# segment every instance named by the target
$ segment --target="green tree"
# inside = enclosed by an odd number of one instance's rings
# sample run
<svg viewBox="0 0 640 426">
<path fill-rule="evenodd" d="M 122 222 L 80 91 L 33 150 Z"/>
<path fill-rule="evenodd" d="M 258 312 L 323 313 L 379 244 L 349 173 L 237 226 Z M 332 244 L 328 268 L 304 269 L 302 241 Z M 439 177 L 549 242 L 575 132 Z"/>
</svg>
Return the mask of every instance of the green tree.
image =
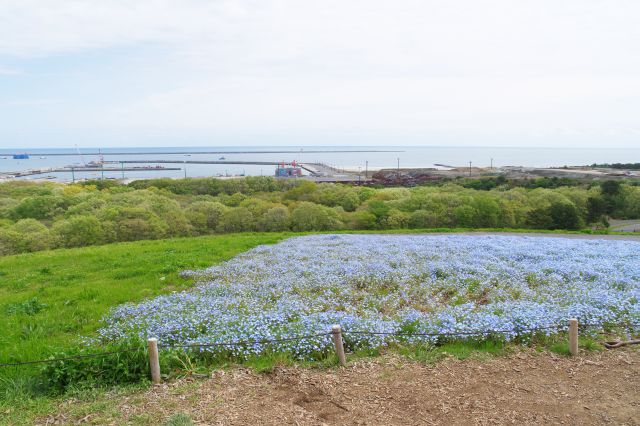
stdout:
<svg viewBox="0 0 640 426">
<path fill-rule="evenodd" d="M 386 219 L 385 224 L 385 228 L 390 229 L 399 229 L 406 228 L 410 226 L 410 216 L 408 213 L 401 211 L 397 209 L 391 209 Z"/>
<path fill-rule="evenodd" d="M 68 219 L 62 220 L 55 223 L 52 228 L 52 232 L 56 237 L 62 247 L 75 247 L 99 244 L 102 242 L 102 228 L 98 219 L 93 216 L 75 216 Z"/>
<path fill-rule="evenodd" d="M 583 224 L 577 209 L 575 205 L 571 203 L 554 203 L 549 207 L 549 211 L 552 221 L 552 227 L 549 229 L 559 229 L 576 230 L 581 228 Z"/>
<path fill-rule="evenodd" d="M 19 234 L 18 251 L 21 252 L 31 252 L 44 250 L 48 250 L 54 246 L 54 239 L 49 229 L 45 225 L 34 219 L 23 219 L 12 225 L 12 230 Z"/>
<path fill-rule="evenodd" d="M 204 234 L 215 231 L 228 208 L 223 203 L 207 201 L 197 201 L 190 205 L 186 210 L 186 217 L 195 229 L 197 233 Z"/>
<path fill-rule="evenodd" d="M 240 208 L 234 208 L 226 211 L 223 215 L 217 228 L 219 232 L 227 233 L 238 232 L 246 232 L 255 230 L 256 223 L 254 218 L 250 211 Z"/>
<path fill-rule="evenodd" d="M 594 223 L 600 221 L 605 214 L 607 210 L 607 206 L 605 201 L 602 197 L 598 196 L 593 196 L 588 198 L 587 203 L 587 219 L 588 223 Z"/>
<path fill-rule="evenodd" d="M 376 221 L 381 228 L 383 226 L 392 208 L 383 201 L 375 199 L 368 202 L 368 211 L 376 217 Z"/>
<path fill-rule="evenodd" d="M 267 210 L 258 222 L 258 230 L 269 232 L 279 232 L 288 230 L 289 226 L 290 214 L 288 209 L 283 206 L 278 206 Z"/>
<path fill-rule="evenodd" d="M 46 219 L 50 219 L 55 215 L 61 211 L 62 204 L 62 200 L 58 197 L 50 195 L 45 195 L 41 196 L 33 196 L 22 199 L 13 209 L 11 215 L 15 220 L 30 218 L 41 220 Z"/>
<path fill-rule="evenodd" d="M 339 229 L 342 224 L 336 211 L 328 207 L 315 204 L 308 202 L 302 202 L 295 208 L 291 214 L 291 226 L 294 231 L 309 231 L 316 230 L 318 231 Z"/>
<path fill-rule="evenodd" d="M 0 255 L 2 256 L 16 254 L 20 252 L 20 234 L 12 229 L 4 227 L 0 229 Z"/>
<path fill-rule="evenodd" d="M 475 213 L 472 223 L 474 227 L 484 228 L 491 228 L 500 226 L 500 220 L 501 212 L 500 205 L 493 199 L 489 198 L 486 196 L 480 196 L 473 199 L 473 206 Z"/>
<path fill-rule="evenodd" d="M 375 229 L 377 225 L 376 216 L 371 213 L 367 211 L 357 211 L 351 214 L 347 214 L 346 219 L 349 229 Z"/>
<path fill-rule="evenodd" d="M 457 226 L 464 227 L 474 227 L 476 220 L 476 209 L 469 205 L 461 205 L 455 208 L 453 212 Z"/>
<path fill-rule="evenodd" d="M 409 228 L 417 229 L 420 228 L 434 228 L 440 226 L 437 215 L 431 211 L 421 210 L 417 210 L 412 213 L 409 219 L 408 224 Z"/>
</svg>

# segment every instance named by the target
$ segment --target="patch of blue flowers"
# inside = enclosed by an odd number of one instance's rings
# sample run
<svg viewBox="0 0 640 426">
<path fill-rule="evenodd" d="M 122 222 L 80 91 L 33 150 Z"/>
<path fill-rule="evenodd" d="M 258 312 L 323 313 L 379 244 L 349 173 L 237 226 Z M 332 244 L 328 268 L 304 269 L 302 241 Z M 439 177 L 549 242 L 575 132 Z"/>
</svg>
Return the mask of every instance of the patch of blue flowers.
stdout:
<svg viewBox="0 0 640 426">
<path fill-rule="evenodd" d="M 276 245 L 257 247 L 225 263 L 200 271 L 186 271 L 200 281 L 192 290 L 158 297 L 138 304 L 127 304 L 116 308 L 107 319 L 99 338 L 104 341 L 117 341 L 131 336 L 156 337 L 165 345 L 182 345 L 279 339 L 328 331 L 333 324 L 341 324 L 346 331 L 345 338 L 350 347 L 380 347 L 395 341 L 426 340 L 422 337 L 352 334 L 348 331 L 368 331 L 398 333 L 444 333 L 502 331 L 485 333 L 509 340 L 534 328 L 544 328 L 543 333 L 553 333 L 552 327 L 565 325 L 568 318 L 577 318 L 583 323 L 640 323 L 640 243 L 633 241 L 516 236 L 422 235 L 360 235 L 343 234 L 294 237 Z M 245 356 L 271 350 L 286 351 L 304 359 L 326 351 L 331 345 L 330 336 L 268 344 L 258 343 L 201 349 Z M 425 339 L 435 341 L 440 337 L 433 336 Z"/>
</svg>

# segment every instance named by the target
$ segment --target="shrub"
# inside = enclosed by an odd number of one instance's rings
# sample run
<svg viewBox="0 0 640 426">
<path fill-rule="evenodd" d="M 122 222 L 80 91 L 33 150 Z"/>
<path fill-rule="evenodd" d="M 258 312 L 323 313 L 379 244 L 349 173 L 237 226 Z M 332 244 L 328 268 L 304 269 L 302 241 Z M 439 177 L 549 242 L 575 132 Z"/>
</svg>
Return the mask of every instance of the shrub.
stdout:
<svg viewBox="0 0 640 426">
<path fill-rule="evenodd" d="M 24 219 L 28 218 L 39 219 L 50 219 L 56 214 L 63 203 L 60 198 L 50 195 L 45 195 L 41 196 L 33 196 L 22 199 L 12 210 L 11 215 L 14 219 Z"/>
<path fill-rule="evenodd" d="M 562 229 L 573 230 L 580 229 L 582 225 L 582 221 L 578 213 L 578 211 L 575 205 L 571 203 L 553 203 L 549 209 L 552 222 L 550 229 Z"/>
<path fill-rule="evenodd" d="M 77 247 L 102 243 L 102 228 L 99 220 L 94 216 L 74 216 L 72 218 L 56 222 L 52 229 L 53 234 L 57 237 L 60 245 L 64 247 Z"/>
<path fill-rule="evenodd" d="M 20 235 L 15 231 L 9 228 L 0 228 L 0 255 L 10 255 L 19 253 L 20 239 Z"/>
<path fill-rule="evenodd" d="M 294 231 L 310 231 L 314 230 L 319 231 L 339 229 L 342 224 L 336 211 L 328 207 L 315 204 L 308 202 L 302 202 L 294 209 L 291 215 L 291 226 Z"/>
<path fill-rule="evenodd" d="M 217 228 L 218 231 L 223 233 L 240 232 L 252 231 L 255 227 L 255 221 L 253 215 L 247 210 L 239 208 L 229 210 L 224 213 Z"/>
<path fill-rule="evenodd" d="M 200 201 L 194 203 L 187 208 L 186 213 L 187 218 L 197 232 L 202 234 L 214 231 L 219 224 L 224 214 L 228 209 L 226 206 L 218 202 L 204 201 Z"/>
<path fill-rule="evenodd" d="M 391 209 L 385 221 L 385 227 L 391 229 L 395 229 L 408 228 L 410 219 L 410 214 L 405 212 L 400 211 L 396 209 Z"/>
<path fill-rule="evenodd" d="M 108 385 L 134 383 L 142 381 L 149 376 L 149 363 L 146 347 L 141 341 L 129 340 L 121 343 L 102 347 L 99 352 L 94 349 L 86 348 L 72 349 L 51 355 L 50 359 L 58 359 L 74 357 L 80 357 L 51 362 L 43 365 L 40 371 L 43 380 L 48 389 L 55 393 L 63 393 L 70 385 Z M 110 355 L 93 357 L 92 355 L 110 352 L 118 352 Z"/>
<path fill-rule="evenodd" d="M 289 221 L 290 217 L 289 210 L 285 207 L 274 207 L 270 209 L 262 216 L 258 222 L 258 230 L 262 231 L 275 232 L 284 231 L 289 229 Z"/>
<path fill-rule="evenodd" d="M 18 248 L 18 252 L 30 252 L 51 249 L 54 244 L 54 239 L 47 227 L 35 219 L 24 219 L 20 220 L 12 226 L 12 230 L 19 234 Z"/>
<path fill-rule="evenodd" d="M 408 226 L 411 228 L 435 228 L 439 226 L 438 218 L 435 213 L 424 210 L 418 210 L 412 213 L 408 221 Z"/>
<path fill-rule="evenodd" d="M 348 224 L 349 229 L 376 229 L 376 216 L 371 213 L 367 211 L 358 211 L 347 216 Z"/>
</svg>

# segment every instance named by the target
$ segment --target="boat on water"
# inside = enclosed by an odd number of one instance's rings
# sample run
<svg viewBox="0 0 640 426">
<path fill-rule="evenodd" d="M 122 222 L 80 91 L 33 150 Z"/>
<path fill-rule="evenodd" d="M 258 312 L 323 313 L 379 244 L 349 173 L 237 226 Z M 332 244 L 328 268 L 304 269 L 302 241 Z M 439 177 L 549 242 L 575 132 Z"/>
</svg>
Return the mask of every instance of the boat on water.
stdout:
<svg viewBox="0 0 640 426">
<path fill-rule="evenodd" d="M 2 159 L 8 159 L 8 157 L 4 156 L 2 157 L 0 158 Z"/>
<path fill-rule="evenodd" d="M 226 160 L 226 159 L 223 155 L 221 158 L 220 156 L 218 160 L 221 161 Z"/>
<path fill-rule="evenodd" d="M 42 156 L 40 156 L 39 159 L 45 159 L 48 157 Z"/>
</svg>

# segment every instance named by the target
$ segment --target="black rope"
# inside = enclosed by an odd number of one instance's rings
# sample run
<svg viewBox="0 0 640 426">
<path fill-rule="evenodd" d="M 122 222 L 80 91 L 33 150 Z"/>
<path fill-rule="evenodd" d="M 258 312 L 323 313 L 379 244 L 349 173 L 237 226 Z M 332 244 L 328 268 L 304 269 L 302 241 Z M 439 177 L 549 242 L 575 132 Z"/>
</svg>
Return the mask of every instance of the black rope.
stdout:
<svg viewBox="0 0 640 426">
<path fill-rule="evenodd" d="M 612 324 L 610 323 L 579 323 L 579 327 L 588 328 L 596 327 L 621 328 L 640 328 L 640 323 L 616 323 Z"/>
<path fill-rule="evenodd" d="M 310 335 L 298 336 L 288 338 L 259 340 L 247 341 L 225 342 L 205 344 L 188 344 L 166 345 L 160 345 L 157 347 L 164 349 L 186 348 L 197 347 L 205 347 L 228 346 L 234 346 L 256 344 L 261 344 L 278 343 L 283 342 L 300 340 L 331 335 L 329 331 L 328 333 L 322 333 Z"/>
<path fill-rule="evenodd" d="M 465 331 L 442 333 L 412 333 L 394 332 L 362 331 L 353 331 L 342 329 L 342 333 L 357 335 L 386 335 L 416 337 L 443 337 L 448 336 L 479 335 L 503 333 L 516 333 L 531 332 L 554 329 L 559 330 L 567 325 L 555 325 L 546 327 L 516 329 L 469 331 Z M 278 343 L 301 340 L 331 335 L 332 332 L 322 333 L 285 338 L 275 339 L 253 340 L 204 344 L 157 345 L 160 348 L 165 349 L 207 347 L 231 346 Z M 96 354 L 79 355 L 53 359 L 31 361 L 0 364 L 0 367 L 20 366 L 71 360 L 76 359 L 91 358 L 107 356 L 138 351 L 141 349 L 127 349 L 129 350 L 115 351 Z M 640 323 L 620 323 L 614 324 L 592 323 L 579 323 L 579 327 L 619 327 L 640 328 Z"/>
<path fill-rule="evenodd" d="M 61 361 L 65 361 L 74 359 L 91 358 L 106 356 L 125 353 L 138 351 L 141 349 L 130 349 L 128 350 L 116 351 L 97 354 L 92 354 L 72 356 L 61 358 L 42 360 L 29 361 L 25 362 L 8 363 L 0 364 L 0 367 L 18 366 L 25 365 L 45 363 L 51 363 Z"/>
<path fill-rule="evenodd" d="M 555 325 L 555 326 L 521 329 L 495 330 L 466 331 L 443 333 L 414 333 L 392 332 L 380 332 L 356 331 L 342 330 L 346 334 L 373 335 L 384 335 L 405 336 L 428 337 L 456 336 L 465 335 L 477 335 L 501 333 L 515 333 L 553 329 L 559 329 L 564 326 Z"/>
</svg>

